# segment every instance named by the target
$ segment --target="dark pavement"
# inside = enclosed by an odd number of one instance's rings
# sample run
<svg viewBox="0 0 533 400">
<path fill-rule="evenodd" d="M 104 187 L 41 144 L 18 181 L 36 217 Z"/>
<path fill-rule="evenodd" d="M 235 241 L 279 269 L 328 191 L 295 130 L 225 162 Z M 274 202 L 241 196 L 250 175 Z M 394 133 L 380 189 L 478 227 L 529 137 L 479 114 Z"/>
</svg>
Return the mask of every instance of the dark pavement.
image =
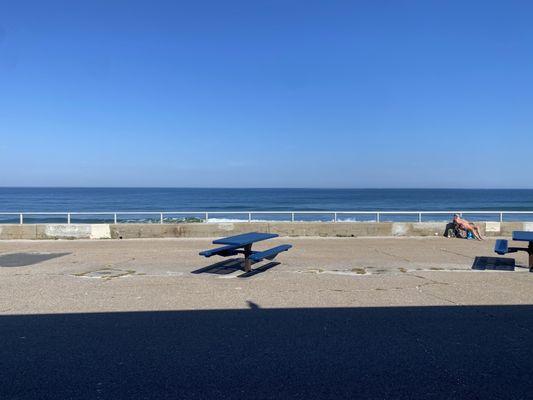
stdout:
<svg viewBox="0 0 533 400">
<path fill-rule="evenodd" d="M 532 370 L 533 362 L 533 306 L 469 306 L 437 307 L 271 309 L 261 309 L 255 306 L 248 310 L 184 311 L 0 316 L 0 399 L 284 399 L 328 399 L 349 398 L 382 399 L 527 399 L 533 394 Z"/>
</svg>

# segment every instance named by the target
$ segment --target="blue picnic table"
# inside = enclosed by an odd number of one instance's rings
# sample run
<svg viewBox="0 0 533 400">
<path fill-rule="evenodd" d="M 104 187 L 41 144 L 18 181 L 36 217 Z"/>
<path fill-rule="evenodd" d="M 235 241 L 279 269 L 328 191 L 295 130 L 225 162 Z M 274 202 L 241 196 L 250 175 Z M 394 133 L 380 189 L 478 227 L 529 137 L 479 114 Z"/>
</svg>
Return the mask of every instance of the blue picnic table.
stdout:
<svg viewBox="0 0 533 400">
<path fill-rule="evenodd" d="M 244 268 L 245 272 L 251 271 L 252 262 L 259 262 L 265 259 L 272 260 L 280 253 L 288 250 L 293 246 L 286 244 L 277 246 L 264 251 L 253 251 L 252 246 L 254 243 L 278 237 L 280 235 L 267 233 L 253 232 L 232 236 L 214 240 L 212 244 L 223 244 L 225 246 L 200 252 L 199 255 L 209 257 L 216 255 L 226 257 L 240 254 L 244 254 Z"/>
<path fill-rule="evenodd" d="M 513 241 L 519 241 L 528 242 L 528 247 L 509 247 L 508 241 L 503 239 L 497 240 L 494 251 L 500 255 L 504 255 L 508 253 L 513 253 L 519 251 L 526 251 L 529 255 L 529 268 L 532 273 L 533 271 L 533 231 L 514 231 L 512 237 Z"/>
</svg>

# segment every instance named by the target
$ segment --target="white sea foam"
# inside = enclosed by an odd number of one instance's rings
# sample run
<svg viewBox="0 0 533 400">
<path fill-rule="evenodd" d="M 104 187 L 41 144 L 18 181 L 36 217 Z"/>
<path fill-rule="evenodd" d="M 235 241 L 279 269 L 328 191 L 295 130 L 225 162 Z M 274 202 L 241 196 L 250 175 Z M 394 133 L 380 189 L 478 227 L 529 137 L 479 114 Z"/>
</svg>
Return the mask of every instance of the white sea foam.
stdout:
<svg viewBox="0 0 533 400">
<path fill-rule="evenodd" d="M 368 219 L 364 220 L 355 218 L 339 218 L 338 217 L 337 222 L 351 222 L 355 223 L 370 222 L 377 222 L 377 220 L 373 219 Z"/>
<path fill-rule="evenodd" d="M 244 219 L 228 218 L 213 218 L 209 217 L 209 222 L 218 223 L 246 222 L 248 222 L 248 219 L 242 218 Z M 374 219 L 361 220 L 357 220 L 356 218 L 343 218 L 336 221 L 341 222 L 361 223 L 368 222 L 378 222 Z M 292 222 L 287 219 L 283 220 L 275 219 L 255 219 L 255 218 L 250 221 L 253 222 Z M 295 219 L 295 222 L 333 222 L 333 220 L 315 220 L 311 219 L 305 220 Z"/>
<path fill-rule="evenodd" d="M 248 219 L 224 218 L 213 218 L 209 217 L 209 222 L 218 223 L 225 223 L 244 222 L 248 222 Z M 252 222 L 275 222 L 276 220 L 257 219 L 252 219 L 251 223 Z M 284 222 L 282 221 L 281 221 L 277 220 L 279 222 Z"/>
</svg>

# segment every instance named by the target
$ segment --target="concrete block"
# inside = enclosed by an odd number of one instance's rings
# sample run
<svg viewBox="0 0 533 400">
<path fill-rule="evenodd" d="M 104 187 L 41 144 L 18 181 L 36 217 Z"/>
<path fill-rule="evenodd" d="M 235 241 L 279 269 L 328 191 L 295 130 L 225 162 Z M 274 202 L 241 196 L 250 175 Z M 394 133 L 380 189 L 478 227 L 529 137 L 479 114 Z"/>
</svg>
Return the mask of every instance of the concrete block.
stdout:
<svg viewBox="0 0 533 400">
<path fill-rule="evenodd" d="M 36 239 L 36 224 L 26 224 L 22 225 L 18 224 L 7 224 L 5 225 L 0 225 L 0 240 L 29 240 Z"/>
<path fill-rule="evenodd" d="M 255 231 L 269 233 L 269 226 L 267 223 L 257 222 L 252 223 L 244 222 L 240 222 L 238 223 L 189 223 L 180 225 L 180 237 L 215 237 L 230 236 Z"/>
<path fill-rule="evenodd" d="M 511 237 L 513 231 L 524 230 L 524 225 L 526 225 L 522 222 L 502 222 L 501 225 L 500 235 L 506 237 Z"/>
<path fill-rule="evenodd" d="M 500 233 L 501 229 L 501 224 L 498 222 L 486 222 L 485 225 L 485 232 L 487 233 L 491 232 L 492 233 Z"/>
<path fill-rule="evenodd" d="M 485 235 L 488 236 L 499 236 L 501 233 L 501 223 L 499 222 L 487 222 L 484 224 L 485 226 Z M 479 226 L 483 226 L 483 224 L 479 224 Z"/>
<path fill-rule="evenodd" d="M 395 236 L 408 236 L 408 235 L 410 231 L 410 224 L 406 223 L 393 223 L 392 226 L 392 235 Z"/>
<path fill-rule="evenodd" d="M 330 228 L 332 229 L 331 236 L 340 236 L 361 237 L 365 237 L 392 236 L 392 223 L 385 222 L 379 223 L 366 222 L 360 223 L 351 223 L 343 223 L 340 232 L 337 230 L 340 229 L 334 226 L 337 224 L 328 224 L 330 225 L 334 225 Z"/>
<path fill-rule="evenodd" d="M 523 225 L 523 230 L 526 231 L 533 231 L 533 222 L 524 222 Z"/>
<path fill-rule="evenodd" d="M 111 238 L 111 233 L 109 224 L 93 224 L 91 225 L 91 229 L 90 238 L 93 239 L 107 239 Z"/>
<path fill-rule="evenodd" d="M 156 238 L 179 237 L 181 236 L 180 231 L 180 225 L 176 224 L 114 224 L 110 225 L 110 237 L 114 239 L 150 238 Z"/>
<path fill-rule="evenodd" d="M 412 236 L 442 236 L 444 233 L 446 228 L 447 222 L 422 222 L 420 223 L 412 223 L 412 227 L 411 232 Z"/>
<path fill-rule="evenodd" d="M 283 236 L 310 236 L 333 237 L 347 237 L 370 236 L 391 236 L 391 223 L 374 223 L 342 222 L 332 223 L 324 222 L 275 222 L 269 224 L 269 231 Z"/>
<path fill-rule="evenodd" d="M 36 235 L 38 239 L 89 239 L 91 234 L 91 224 L 36 224 L 37 230 Z"/>
</svg>

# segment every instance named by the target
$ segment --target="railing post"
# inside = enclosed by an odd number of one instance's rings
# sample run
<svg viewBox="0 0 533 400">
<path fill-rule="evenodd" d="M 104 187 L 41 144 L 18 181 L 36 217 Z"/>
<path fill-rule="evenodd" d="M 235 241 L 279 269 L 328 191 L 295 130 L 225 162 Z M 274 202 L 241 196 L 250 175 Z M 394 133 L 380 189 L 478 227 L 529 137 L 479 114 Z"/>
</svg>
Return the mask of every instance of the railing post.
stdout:
<svg viewBox="0 0 533 400">
<path fill-rule="evenodd" d="M 251 223 L 252 219 L 252 214 L 250 211 L 248 214 L 248 222 Z"/>
<path fill-rule="evenodd" d="M 114 213 L 114 224 L 117 224 L 117 215 L 118 214 Z"/>
<path fill-rule="evenodd" d="M 207 223 L 209 219 L 209 214 L 207 211 L 205 214 L 205 222 Z"/>
<path fill-rule="evenodd" d="M 293 212 L 291 212 L 291 222 L 294 222 L 295 220 L 295 213 Z"/>
<path fill-rule="evenodd" d="M 380 221 L 380 214 L 378 211 L 376 214 L 376 219 L 379 224 Z"/>
<path fill-rule="evenodd" d="M 422 221 L 422 214 L 420 211 L 418 214 L 418 222 L 421 223 Z"/>
<path fill-rule="evenodd" d="M 71 224 L 71 214 L 69 213 L 67 213 L 67 224 Z"/>
<path fill-rule="evenodd" d="M 499 217 L 500 223 L 504 222 L 503 221 L 503 212 L 500 212 Z"/>
<path fill-rule="evenodd" d="M 160 223 L 163 224 L 164 222 L 163 217 L 163 213 L 160 213 Z"/>
<path fill-rule="evenodd" d="M 19 223 L 21 224 L 25 223 L 23 221 L 23 213 L 20 213 L 19 218 Z"/>
<path fill-rule="evenodd" d="M 337 222 L 337 214 L 335 211 L 334 216 L 334 222 Z"/>
</svg>

